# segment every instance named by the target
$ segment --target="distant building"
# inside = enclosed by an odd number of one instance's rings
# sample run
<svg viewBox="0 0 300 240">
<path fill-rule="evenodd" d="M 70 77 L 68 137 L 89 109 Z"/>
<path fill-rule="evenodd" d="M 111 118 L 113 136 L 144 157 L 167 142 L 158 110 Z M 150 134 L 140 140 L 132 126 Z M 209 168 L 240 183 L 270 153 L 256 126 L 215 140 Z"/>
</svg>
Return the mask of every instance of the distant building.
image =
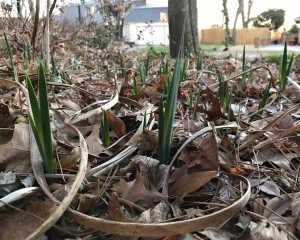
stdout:
<svg viewBox="0 0 300 240">
<path fill-rule="evenodd" d="M 168 16 L 167 18 L 168 10 L 167 1 L 163 0 L 159 2 L 154 0 L 133 0 L 133 9 L 125 16 L 124 23 L 124 36 L 129 42 L 133 42 L 139 45 L 147 45 L 145 44 L 157 45 L 162 44 L 167 45 L 169 44 L 168 35 Z M 74 3 L 63 9 L 62 9 L 61 13 L 55 16 L 55 20 L 63 20 L 65 19 L 73 21 L 79 21 L 80 19 L 84 19 L 89 16 L 88 22 L 102 23 L 103 19 L 96 7 L 97 1 L 93 0 L 85 0 L 85 4 L 78 3 Z"/>
<path fill-rule="evenodd" d="M 167 46 L 169 43 L 168 34 L 169 36 L 168 19 L 168 6 L 166 1 L 162 1 L 158 3 L 155 1 L 134 1 L 135 6 L 131 12 L 127 15 L 125 19 L 124 30 L 124 36 L 126 36 L 130 42 L 135 42 L 136 44 L 143 45 L 149 44 L 152 45 L 158 45 L 162 44 Z"/>
</svg>

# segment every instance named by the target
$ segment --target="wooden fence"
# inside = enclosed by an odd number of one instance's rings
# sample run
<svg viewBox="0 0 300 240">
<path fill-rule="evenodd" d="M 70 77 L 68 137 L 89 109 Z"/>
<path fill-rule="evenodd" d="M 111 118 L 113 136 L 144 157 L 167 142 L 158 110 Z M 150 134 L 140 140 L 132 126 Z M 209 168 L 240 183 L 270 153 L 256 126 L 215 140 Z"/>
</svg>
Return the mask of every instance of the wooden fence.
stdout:
<svg viewBox="0 0 300 240">
<path fill-rule="evenodd" d="M 269 29 L 267 28 L 253 28 L 249 29 L 246 28 L 242 29 L 237 29 L 236 45 L 237 44 L 254 44 L 256 39 L 264 40 L 269 42 L 271 38 L 271 33 Z M 223 29 L 204 29 L 202 30 L 201 31 L 201 43 L 208 44 L 220 44 L 224 43 L 225 39 L 225 30 Z M 230 35 L 231 37 L 232 35 L 232 29 Z"/>
</svg>

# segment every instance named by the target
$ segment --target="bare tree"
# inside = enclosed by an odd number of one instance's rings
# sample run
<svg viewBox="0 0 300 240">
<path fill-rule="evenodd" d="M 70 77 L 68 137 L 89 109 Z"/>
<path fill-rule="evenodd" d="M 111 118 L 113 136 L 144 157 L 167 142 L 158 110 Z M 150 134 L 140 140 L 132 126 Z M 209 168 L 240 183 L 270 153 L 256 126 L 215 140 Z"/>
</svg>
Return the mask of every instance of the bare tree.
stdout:
<svg viewBox="0 0 300 240">
<path fill-rule="evenodd" d="M 245 11 L 244 0 L 238 0 L 239 6 L 238 6 L 234 22 L 233 30 L 232 34 L 232 38 L 234 45 L 236 42 L 236 27 L 238 18 L 241 13 L 242 18 L 242 22 L 243 28 L 248 28 L 248 25 L 251 20 L 250 18 L 250 14 L 251 10 L 254 0 L 248 0 L 247 17 L 246 19 L 245 16 Z"/>
<path fill-rule="evenodd" d="M 35 9 L 34 5 L 33 0 L 28 0 L 29 9 L 31 18 L 33 20 L 35 17 Z"/>
<path fill-rule="evenodd" d="M 248 24 L 249 24 L 251 20 L 250 15 L 251 9 L 253 5 L 254 0 L 248 0 L 247 16 L 246 20 L 245 18 L 244 11 L 242 14 L 243 28 L 248 28 Z"/>
<path fill-rule="evenodd" d="M 99 0 L 99 5 L 98 7 L 105 24 L 110 28 L 110 31 L 112 35 L 112 39 L 117 40 L 122 40 L 123 36 L 123 27 L 124 19 L 127 13 L 128 13 L 132 6 L 132 1 L 130 0 Z"/>
<path fill-rule="evenodd" d="M 185 23 L 185 38 L 184 47 L 186 54 L 191 53 L 196 53 L 199 47 L 198 27 L 197 22 L 197 0 L 169 0 L 168 3 L 169 28 L 170 53 L 171 57 L 176 58 L 179 48 L 182 32 L 183 27 L 184 29 L 184 21 Z"/>
</svg>

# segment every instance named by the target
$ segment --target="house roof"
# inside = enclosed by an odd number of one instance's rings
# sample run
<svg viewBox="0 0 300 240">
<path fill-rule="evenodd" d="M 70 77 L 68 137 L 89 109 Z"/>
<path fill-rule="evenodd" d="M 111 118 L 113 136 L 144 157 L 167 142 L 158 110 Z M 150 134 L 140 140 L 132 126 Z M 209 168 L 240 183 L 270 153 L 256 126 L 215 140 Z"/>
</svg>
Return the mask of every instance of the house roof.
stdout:
<svg viewBox="0 0 300 240">
<path fill-rule="evenodd" d="M 129 13 L 125 18 L 125 23 L 134 22 L 141 22 L 143 23 L 152 21 L 155 22 L 160 22 L 161 20 L 161 13 L 167 13 L 168 11 L 167 7 L 143 7 L 138 7 L 140 8 L 135 8 L 131 11 Z"/>
<path fill-rule="evenodd" d="M 162 1 L 162 2 L 150 4 L 145 5 L 137 7 L 138 8 L 134 8 L 137 10 L 139 9 L 143 9 L 158 8 L 166 8 L 168 7 L 168 3 L 164 1 Z"/>
</svg>

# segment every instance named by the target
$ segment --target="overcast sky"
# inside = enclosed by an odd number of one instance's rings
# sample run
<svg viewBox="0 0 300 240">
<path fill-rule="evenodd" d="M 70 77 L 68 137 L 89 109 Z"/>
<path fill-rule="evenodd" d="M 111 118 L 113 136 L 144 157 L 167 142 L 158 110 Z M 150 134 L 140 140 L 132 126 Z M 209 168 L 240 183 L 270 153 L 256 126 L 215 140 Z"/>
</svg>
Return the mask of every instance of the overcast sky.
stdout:
<svg viewBox="0 0 300 240">
<path fill-rule="evenodd" d="M 254 17 L 262 12 L 272 8 L 285 9 L 285 22 L 283 26 L 280 30 L 284 29 L 289 30 L 294 23 L 295 23 L 293 19 L 300 16 L 300 0 L 255 0 L 252 8 L 250 17 Z M 209 28 L 214 24 L 222 26 L 223 22 L 222 5 L 222 0 L 197 0 L 198 6 L 198 25 L 200 29 L 204 29 Z M 230 28 L 234 27 L 233 26 L 235 16 L 238 5 L 238 0 L 228 0 L 227 5 L 229 13 L 230 23 Z M 46 0 L 40 0 L 41 4 L 41 11 L 45 10 L 45 4 Z M 81 0 L 64 0 L 64 2 L 70 2 L 77 3 Z M 168 2 L 168 0 L 151 0 L 151 2 Z M 238 28 L 241 27 L 241 16 L 238 20 Z M 7 0 L 6 3 L 11 3 L 16 2 L 16 0 Z M 248 0 L 244 0 L 246 7 Z M 57 2 L 61 3 L 61 0 Z"/>
<path fill-rule="evenodd" d="M 280 30 L 284 29 L 289 30 L 294 23 L 295 23 L 293 19 L 300 16 L 300 0 L 254 0 L 252 8 L 250 17 L 254 17 L 266 10 L 274 8 L 281 9 L 285 10 L 285 22 L 283 26 Z M 214 24 L 222 25 L 223 17 L 222 12 L 222 0 L 198 0 L 198 20 L 199 28 L 203 29 L 206 28 L 210 28 Z M 230 28 L 234 27 L 233 26 L 235 16 L 238 5 L 238 0 L 228 0 L 228 7 L 230 22 Z M 238 22 L 238 27 L 241 27 L 241 20 L 239 17 Z M 245 0 L 245 6 L 249 0 Z"/>
</svg>

